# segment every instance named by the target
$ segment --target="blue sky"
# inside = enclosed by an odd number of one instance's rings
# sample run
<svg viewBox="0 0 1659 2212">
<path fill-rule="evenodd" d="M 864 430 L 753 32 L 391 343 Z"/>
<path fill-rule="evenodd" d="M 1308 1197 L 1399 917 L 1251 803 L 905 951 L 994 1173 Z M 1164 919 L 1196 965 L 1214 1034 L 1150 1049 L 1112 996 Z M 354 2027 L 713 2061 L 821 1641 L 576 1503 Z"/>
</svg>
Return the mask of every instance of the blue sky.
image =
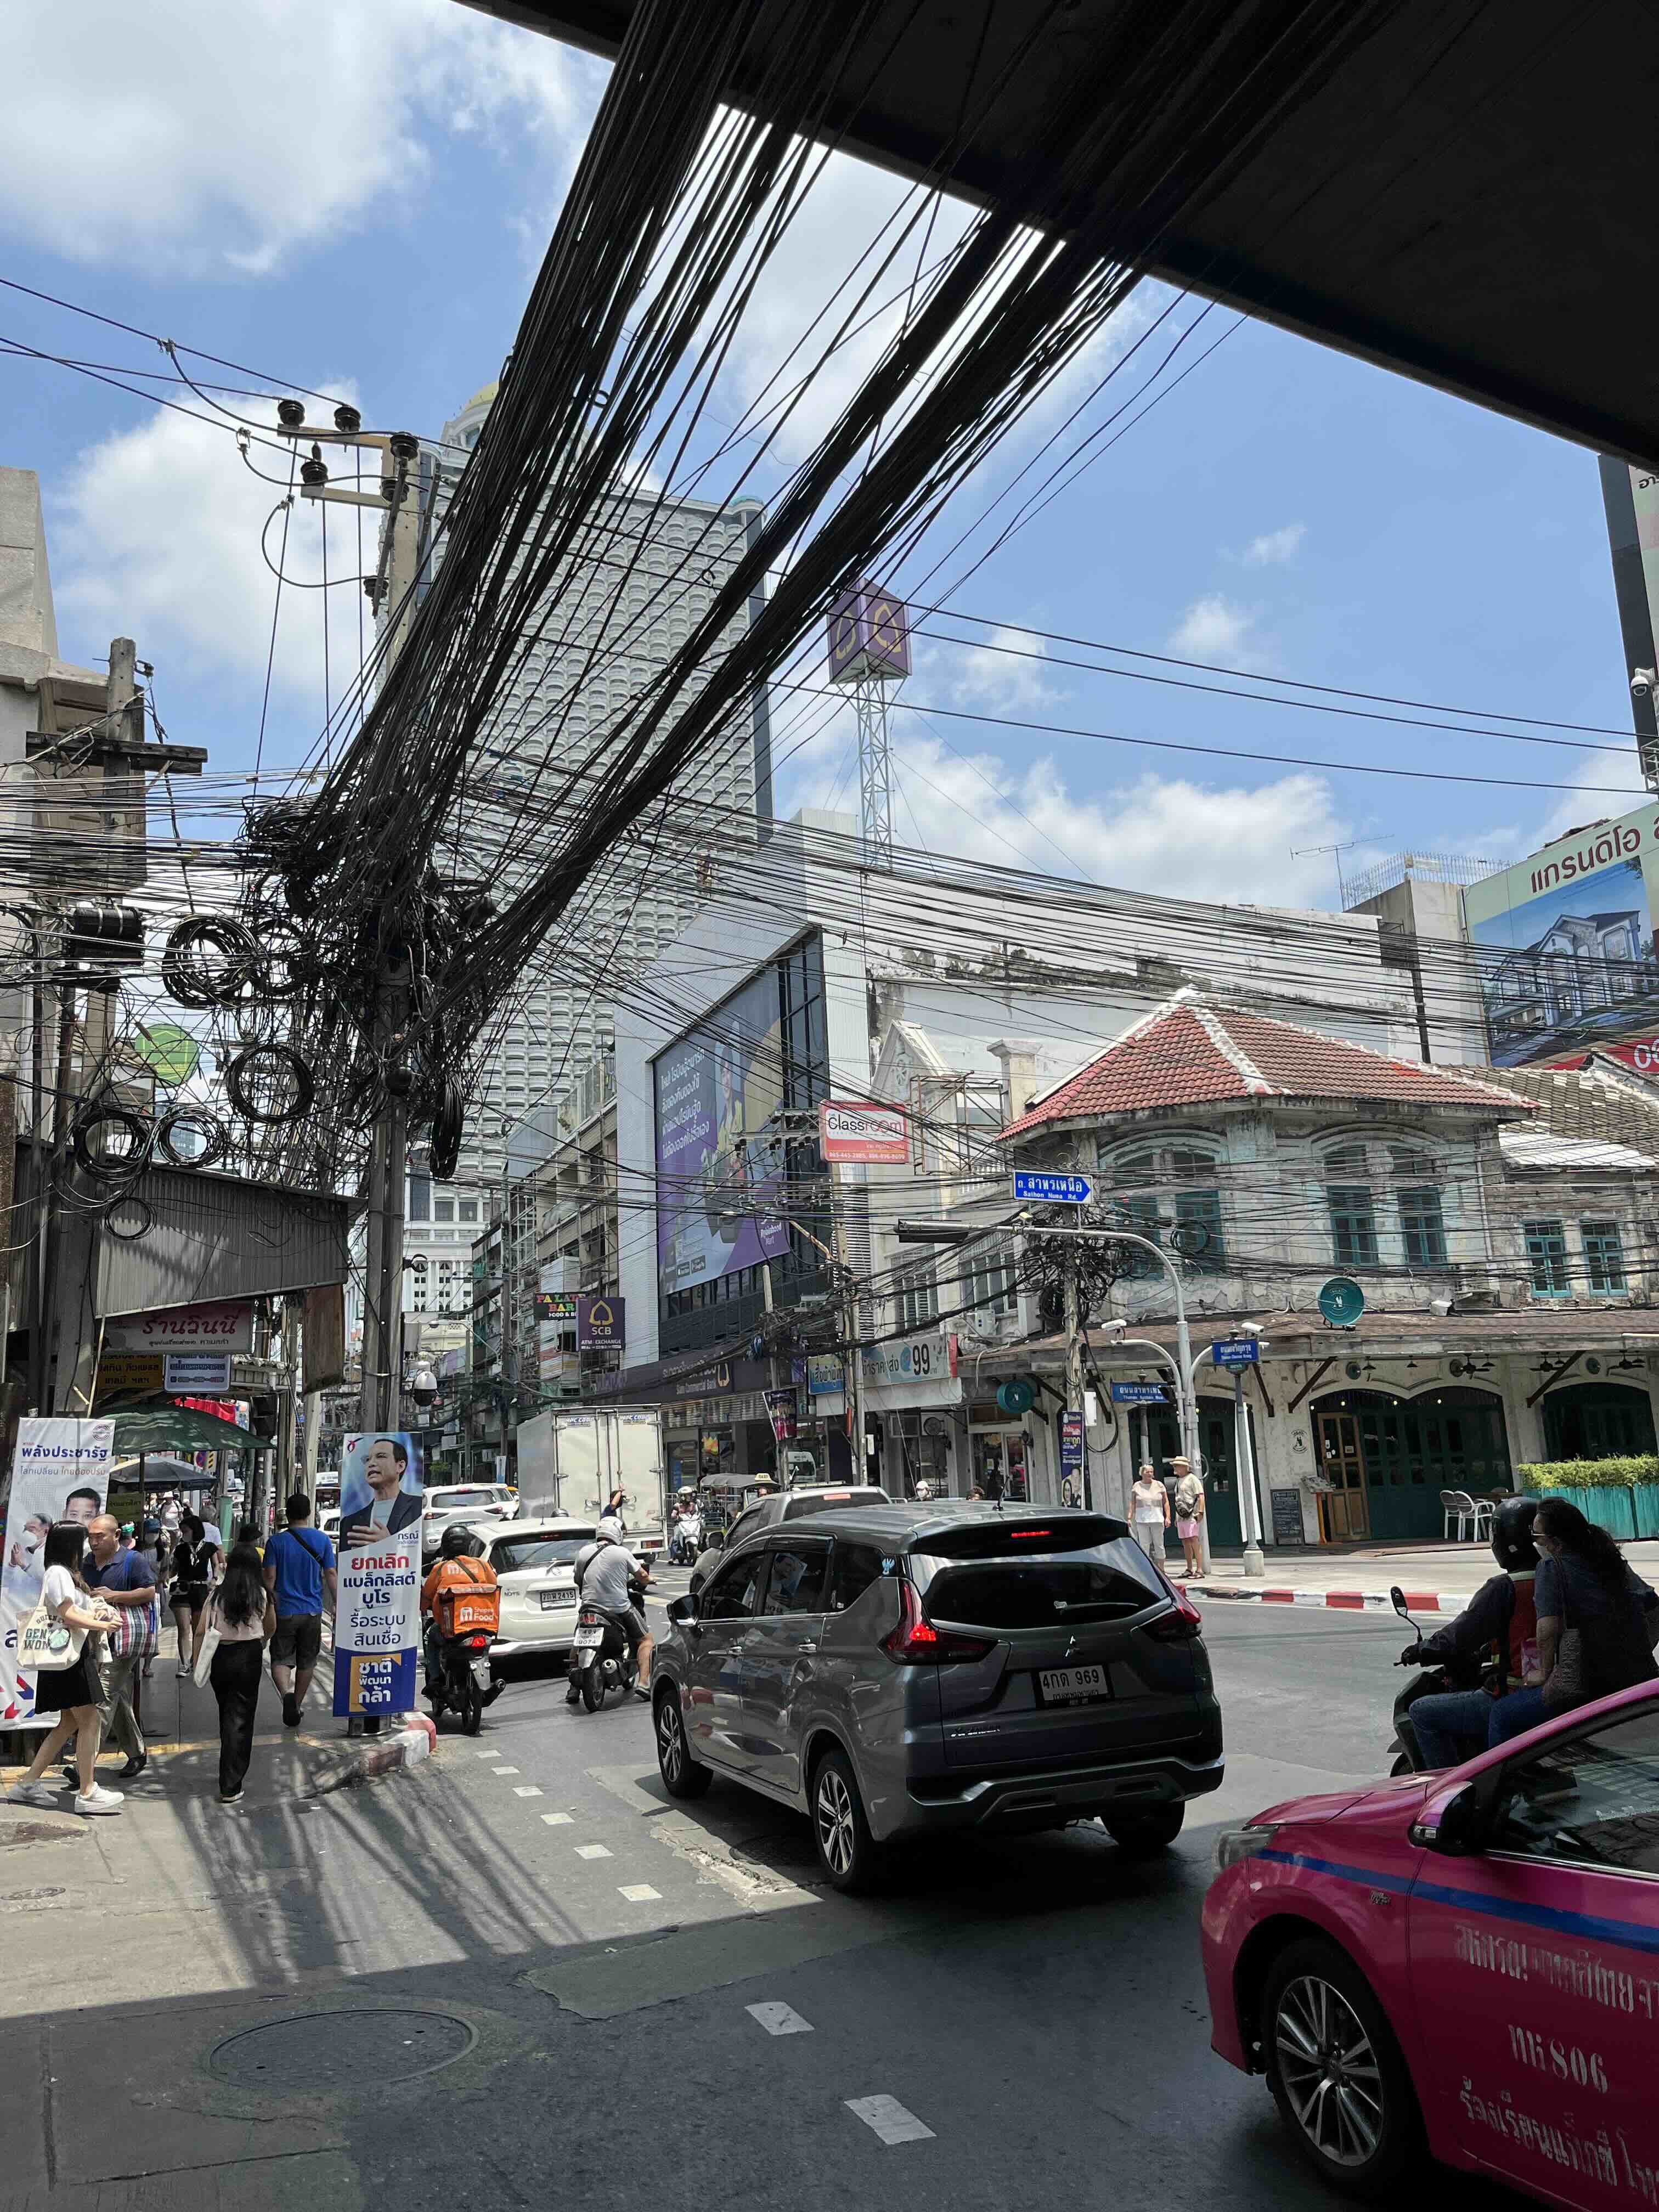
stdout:
<svg viewBox="0 0 1659 2212">
<path fill-rule="evenodd" d="M 7 32 L 22 99 L 0 144 L 0 275 L 285 378 L 355 397 L 370 422 L 433 433 L 501 363 L 605 79 L 601 65 L 442 0 L 81 1 L 21 13 Z M 1245 323 L 1049 507 L 963 581 L 952 603 L 977 616 L 1328 684 L 1630 730 L 1595 461 L 1590 454 L 1263 326 Z M 1631 741 L 1604 755 L 1356 720 L 1163 688 L 1044 662 L 923 639 L 896 728 L 901 840 L 1194 896 L 1332 903 L 1330 857 L 1292 860 L 1291 848 L 1356 840 L 1349 869 L 1405 846 L 1511 859 L 1571 824 L 1638 803 Z M 39 470 L 47 500 L 63 651 L 93 661 L 118 629 L 136 635 L 171 735 L 209 745 L 216 769 L 254 762 L 272 605 L 258 536 L 276 494 L 247 477 L 228 437 L 56 367 L 0 354 L 0 461 Z M 722 390 L 734 410 L 755 389 L 897 197 L 891 180 L 838 160 L 768 285 Z M 287 596 L 262 757 L 268 772 L 304 757 L 323 720 L 322 629 L 315 593 Z M 98 362 L 166 368 L 153 346 L 0 291 L 0 337 Z M 844 720 L 787 765 L 783 800 L 846 803 L 851 772 Z M 952 503 L 931 549 L 941 553 L 1059 419 L 1057 404 Z M 918 705 L 1270 756 L 1211 759 L 911 712 Z M 1564 784 L 1564 791 L 1400 781 L 1295 764 L 1289 756 Z M 336 592 L 331 679 L 356 651 L 356 602 Z M 1125 342 L 1165 302 L 1152 292 L 1126 319 Z M 1214 309 L 1176 367 L 1233 319 Z M 934 580 L 955 579 L 983 541 L 975 539 Z M 969 634 L 1037 652 L 1012 629 Z M 316 544 L 302 530 L 294 553 L 315 574 Z M 828 419 L 834 381 L 815 397 L 814 424 Z M 334 538 L 334 572 L 356 544 Z"/>
</svg>

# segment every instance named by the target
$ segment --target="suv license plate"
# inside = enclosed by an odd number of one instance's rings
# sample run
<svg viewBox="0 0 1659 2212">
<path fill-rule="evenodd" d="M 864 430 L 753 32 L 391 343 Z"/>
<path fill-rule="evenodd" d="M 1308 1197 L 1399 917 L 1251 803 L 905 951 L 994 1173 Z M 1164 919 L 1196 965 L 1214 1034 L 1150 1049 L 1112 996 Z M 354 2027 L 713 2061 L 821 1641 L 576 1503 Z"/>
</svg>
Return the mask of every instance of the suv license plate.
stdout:
<svg viewBox="0 0 1659 2212">
<path fill-rule="evenodd" d="M 544 1610 L 573 1606 L 575 1602 L 575 1593 L 574 1589 L 544 1589 L 539 1592 L 539 1604 Z"/>
<path fill-rule="evenodd" d="M 1103 1665 L 1038 1670 L 1037 1680 L 1040 1702 L 1045 1705 L 1109 1699 L 1112 1694 L 1109 1675 Z"/>
</svg>

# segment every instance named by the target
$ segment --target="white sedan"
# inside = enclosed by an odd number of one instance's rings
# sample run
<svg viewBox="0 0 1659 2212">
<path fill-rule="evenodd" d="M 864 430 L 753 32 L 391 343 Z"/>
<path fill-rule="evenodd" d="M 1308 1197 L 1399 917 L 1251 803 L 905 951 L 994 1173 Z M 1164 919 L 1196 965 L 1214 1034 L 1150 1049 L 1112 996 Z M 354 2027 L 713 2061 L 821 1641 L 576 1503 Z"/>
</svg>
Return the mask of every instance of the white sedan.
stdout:
<svg viewBox="0 0 1659 2212">
<path fill-rule="evenodd" d="M 515 1522 L 505 1528 L 495 1520 L 468 1523 L 484 1545 L 484 1555 L 495 1571 L 501 1588 L 501 1627 L 491 1650 L 492 1659 L 532 1653 L 568 1654 L 574 1638 L 578 1612 L 574 1564 L 583 1547 L 593 1540 L 595 1528 L 592 1521 L 542 1518 Z"/>
</svg>

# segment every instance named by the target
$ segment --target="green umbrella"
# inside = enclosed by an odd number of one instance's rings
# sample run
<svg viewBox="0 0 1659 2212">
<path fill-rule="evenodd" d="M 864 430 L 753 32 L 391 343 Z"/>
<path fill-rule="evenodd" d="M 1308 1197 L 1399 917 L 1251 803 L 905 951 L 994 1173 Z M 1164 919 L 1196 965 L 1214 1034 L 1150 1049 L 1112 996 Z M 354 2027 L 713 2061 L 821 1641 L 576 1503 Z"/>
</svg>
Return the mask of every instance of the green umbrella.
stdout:
<svg viewBox="0 0 1659 2212">
<path fill-rule="evenodd" d="M 166 1404 L 152 1404 L 111 1413 L 116 1452 L 123 1458 L 151 1452 L 183 1453 L 202 1449 L 275 1451 L 276 1439 L 258 1437 L 239 1425 L 196 1409 Z"/>
</svg>

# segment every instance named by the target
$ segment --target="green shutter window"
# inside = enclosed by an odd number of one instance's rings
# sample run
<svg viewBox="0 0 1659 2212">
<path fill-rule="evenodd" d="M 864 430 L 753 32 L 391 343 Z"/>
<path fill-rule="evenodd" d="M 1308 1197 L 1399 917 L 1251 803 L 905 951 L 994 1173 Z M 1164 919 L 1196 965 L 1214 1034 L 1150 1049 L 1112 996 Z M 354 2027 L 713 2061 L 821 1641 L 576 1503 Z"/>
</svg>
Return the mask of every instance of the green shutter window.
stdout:
<svg viewBox="0 0 1659 2212">
<path fill-rule="evenodd" d="M 1334 1260 L 1340 1267 L 1366 1267 L 1377 1265 L 1378 1255 L 1372 1194 L 1368 1185 L 1328 1185 Z"/>
<path fill-rule="evenodd" d="M 1436 1187 L 1427 1186 L 1401 1190 L 1398 1197 L 1406 1261 L 1409 1265 L 1439 1267 L 1447 1266 L 1447 1251 L 1440 1194 Z"/>
<path fill-rule="evenodd" d="M 1522 1224 L 1534 1297 L 1566 1297 L 1570 1290 L 1566 1242 L 1561 1220 L 1531 1220 Z"/>
<path fill-rule="evenodd" d="M 1582 1224 L 1582 1238 L 1589 1291 L 1602 1294 L 1625 1294 L 1627 1285 L 1619 1223 L 1613 1220 L 1585 1220 Z"/>
</svg>

